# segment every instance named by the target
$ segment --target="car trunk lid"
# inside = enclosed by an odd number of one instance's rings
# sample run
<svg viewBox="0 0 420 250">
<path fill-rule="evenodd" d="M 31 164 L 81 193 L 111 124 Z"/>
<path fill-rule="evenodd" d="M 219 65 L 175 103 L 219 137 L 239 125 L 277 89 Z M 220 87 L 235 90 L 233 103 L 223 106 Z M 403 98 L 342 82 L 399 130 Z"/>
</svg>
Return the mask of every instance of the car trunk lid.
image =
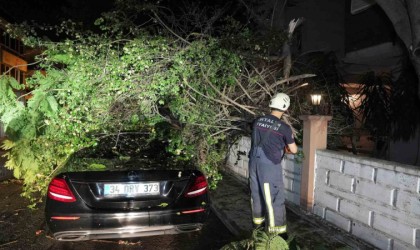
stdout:
<svg viewBox="0 0 420 250">
<path fill-rule="evenodd" d="M 66 173 L 71 185 L 79 196 L 87 206 L 96 209 L 141 210 L 146 210 L 156 206 L 168 207 L 172 206 L 184 192 L 188 185 L 194 177 L 194 171 L 190 170 L 141 170 L 127 169 L 116 171 L 106 171 L 76 172 Z"/>
</svg>

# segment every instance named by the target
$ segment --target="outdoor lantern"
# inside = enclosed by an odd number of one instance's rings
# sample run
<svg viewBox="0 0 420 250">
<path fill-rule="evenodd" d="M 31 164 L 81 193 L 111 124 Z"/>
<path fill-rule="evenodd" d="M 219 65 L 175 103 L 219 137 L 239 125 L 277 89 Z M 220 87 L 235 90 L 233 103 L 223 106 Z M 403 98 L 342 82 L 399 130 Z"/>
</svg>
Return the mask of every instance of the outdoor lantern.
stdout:
<svg viewBox="0 0 420 250">
<path fill-rule="evenodd" d="M 321 94 L 311 94 L 311 99 L 312 105 L 317 106 L 319 106 L 321 102 L 321 98 L 322 98 Z"/>
<path fill-rule="evenodd" d="M 320 109 L 320 105 L 322 97 L 322 95 L 318 93 L 316 94 L 311 94 L 311 101 L 313 106 L 312 113 L 312 114 L 317 115 L 319 115 Z"/>
</svg>

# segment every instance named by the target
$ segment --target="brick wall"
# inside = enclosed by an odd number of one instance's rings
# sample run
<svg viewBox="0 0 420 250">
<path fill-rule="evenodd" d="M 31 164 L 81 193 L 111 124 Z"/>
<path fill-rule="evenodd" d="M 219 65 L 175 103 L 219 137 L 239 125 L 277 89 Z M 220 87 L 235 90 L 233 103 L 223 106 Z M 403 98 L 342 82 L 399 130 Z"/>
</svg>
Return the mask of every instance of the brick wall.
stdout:
<svg viewBox="0 0 420 250">
<path fill-rule="evenodd" d="M 248 174 L 248 155 L 251 145 L 251 141 L 249 137 L 243 137 L 231 146 L 229 155 L 228 159 L 228 163 L 226 167 L 228 171 L 234 173 L 236 177 L 237 177 L 247 184 Z M 293 155 L 286 155 L 283 167 L 283 178 L 285 187 L 286 197 L 288 201 L 298 205 L 300 204 L 300 193 L 301 171 L 301 164 L 295 163 Z"/>
<path fill-rule="evenodd" d="M 413 249 L 420 248 L 420 168 L 391 162 L 356 156 L 325 150 L 318 150 L 316 157 L 316 169 L 314 213 L 320 216 L 327 221 L 368 242 L 381 249 Z"/>
</svg>

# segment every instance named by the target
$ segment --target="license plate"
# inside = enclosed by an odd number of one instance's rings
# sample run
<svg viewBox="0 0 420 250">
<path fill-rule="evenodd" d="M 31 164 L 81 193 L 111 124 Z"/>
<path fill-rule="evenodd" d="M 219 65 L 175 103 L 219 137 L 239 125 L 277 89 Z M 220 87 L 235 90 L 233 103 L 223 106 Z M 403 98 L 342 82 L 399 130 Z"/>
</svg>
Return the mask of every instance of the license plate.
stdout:
<svg viewBox="0 0 420 250">
<path fill-rule="evenodd" d="M 160 193 L 159 190 L 160 187 L 158 182 L 155 182 L 151 183 L 140 183 L 118 184 L 104 184 L 104 195 L 107 196 L 121 195 L 126 196 L 147 195 L 155 195 Z"/>
</svg>

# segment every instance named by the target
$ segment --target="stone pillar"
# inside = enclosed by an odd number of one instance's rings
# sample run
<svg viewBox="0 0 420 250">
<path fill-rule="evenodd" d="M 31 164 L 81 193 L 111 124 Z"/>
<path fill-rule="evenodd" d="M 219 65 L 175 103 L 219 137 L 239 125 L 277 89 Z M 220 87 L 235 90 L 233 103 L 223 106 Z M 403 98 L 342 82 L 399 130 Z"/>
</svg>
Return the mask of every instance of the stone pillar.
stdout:
<svg viewBox="0 0 420 250">
<path fill-rule="evenodd" d="M 326 149 L 327 143 L 327 127 L 328 123 L 332 118 L 332 116 L 308 115 L 304 115 L 299 117 L 303 122 L 303 148 L 304 158 L 302 167 L 301 184 L 301 189 L 300 206 L 308 212 L 312 212 L 314 201 L 314 193 L 315 171 L 315 163 L 316 149 Z"/>
</svg>

